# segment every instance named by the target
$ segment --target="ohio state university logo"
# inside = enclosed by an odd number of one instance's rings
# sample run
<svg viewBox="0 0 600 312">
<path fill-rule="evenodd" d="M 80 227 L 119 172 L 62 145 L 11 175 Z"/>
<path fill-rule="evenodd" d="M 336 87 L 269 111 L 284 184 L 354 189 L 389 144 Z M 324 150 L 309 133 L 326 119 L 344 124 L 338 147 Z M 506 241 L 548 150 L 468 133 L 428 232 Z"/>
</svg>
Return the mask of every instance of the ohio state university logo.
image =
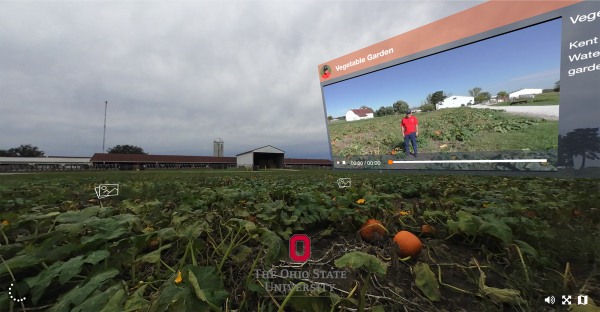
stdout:
<svg viewBox="0 0 600 312">
<path fill-rule="evenodd" d="M 310 257 L 311 248 L 310 239 L 307 235 L 303 234 L 295 234 L 290 238 L 289 242 L 289 246 L 290 258 L 294 261 L 299 262 L 303 262 L 307 261 Z M 302 255 L 298 255 L 297 250 L 297 243 L 302 242 L 304 245 L 304 252 Z"/>
</svg>

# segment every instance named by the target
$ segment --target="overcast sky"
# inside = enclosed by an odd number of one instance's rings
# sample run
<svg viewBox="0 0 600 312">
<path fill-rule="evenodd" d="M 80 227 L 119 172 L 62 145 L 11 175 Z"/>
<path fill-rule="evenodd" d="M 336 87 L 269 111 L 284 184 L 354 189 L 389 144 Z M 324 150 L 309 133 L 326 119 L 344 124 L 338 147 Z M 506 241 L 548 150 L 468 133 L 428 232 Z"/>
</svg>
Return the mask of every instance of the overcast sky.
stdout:
<svg viewBox="0 0 600 312">
<path fill-rule="evenodd" d="M 51 156 L 89 156 L 102 151 L 104 102 L 108 101 L 106 149 L 122 143 L 139 146 L 151 154 L 213 156 L 213 140 L 220 137 L 225 143 L 225 156 L 232 156 L 268 144 L 285 151 L 288 158 L 330 158 L 317 66 L 328 61 L 480 4 L 485 1 L 421 1 L 349 2 L 268 1 L 109 2 L 10 2 L 2 1 L 0 8 L 0 150 L 31 143 Z"/>
<path fill-rule="evenodd" d="M 345 116 L 349 109 L 366 106 L 376 110 L 382 107 L 392 106 L 395 101 L 402 100 L 408 103 L 411 108 L 420 106 L 429 94 L 440 91 L 457 96 L 469 96 L 469 90 L 478 87 L 494 96 L 503 91 L 509 93 L 522 89 L 552 89 L 560 78 L 561 36 L 561 19 L 554 20 L 440 53 L 330 85 L 324 87 L 324 95 L 328 114 L 334 117 Z"/>
</svg>

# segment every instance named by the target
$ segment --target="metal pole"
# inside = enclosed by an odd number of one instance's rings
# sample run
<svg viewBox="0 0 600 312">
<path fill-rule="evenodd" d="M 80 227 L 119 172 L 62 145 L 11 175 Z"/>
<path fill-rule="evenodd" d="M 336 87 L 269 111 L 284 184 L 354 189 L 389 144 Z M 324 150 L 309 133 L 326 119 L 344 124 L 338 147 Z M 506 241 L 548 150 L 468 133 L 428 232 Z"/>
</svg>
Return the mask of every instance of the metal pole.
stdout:
<svg viewBox="0 0 600 312">
<path fill-rule="evenodd" d="M 103 143 L 102 153 L 104 153 L 105 149 L 105 140 L 106 124 L 106 119 L 107 105 L 107 101 L 105 101 L 105 111 L 104 126 Z"/>
</svg>

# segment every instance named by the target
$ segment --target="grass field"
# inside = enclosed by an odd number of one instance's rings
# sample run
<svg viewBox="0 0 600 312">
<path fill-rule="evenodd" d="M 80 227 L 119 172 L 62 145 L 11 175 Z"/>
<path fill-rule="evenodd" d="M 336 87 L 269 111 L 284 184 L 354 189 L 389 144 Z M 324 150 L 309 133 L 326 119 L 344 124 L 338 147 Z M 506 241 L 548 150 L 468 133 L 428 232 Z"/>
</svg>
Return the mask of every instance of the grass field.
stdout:
<svg viewBox="0 0 600 312">
<path fill-rule="evenodd" d="M 488 109 L 475 109 L 467 107 L 461 107 L 414 114 L 419 122 L 419 130 L 418 145 L 419 153 L 435 153 L 443 151 L 456 152 L 518 150 L 527 148 L 532 150 L 549 149 L 556 149 L 558 145 L 558 122 L 513 115 L 500 111 Z M 389 116 L 349 122 L 337 122 L 329 125 L 333 156 L 358 155 L 386 155 L 404 151 L 404 141 L 401 135 L 400 123 L 403 116 Z"/>
<path fill-rule="evenodd" d="M 519 104 L 515 105 L 522 106 L 538 106 L 555 105 L 559 105 L 559 92 L 548 92 L 550 93 L 537 94 L 534 99 L 518 99 L 521 100 L 527 100 L 527 103 Z M 502 103 L 493 104 L 490 106 L 510 106 L 510 102 L 504 102 Z"/>
<path fill-rule="evenodd" d="M 330 171 L 216 172 L 186 171 L 97 172 L 68 172 L 2 176 L 0 186 L 0 311 L 283 311 L 338 311 L 341 305 L 351 309 L 381 311 L 547 311 L 546 296 L 587 294 L 596 302 L 600 302 L 600 212 L 600 180 L 461 176 L 334 173 Z M 311 257 L 302 265 L 291 263 L 287 242 L 293 234 L 307 234 L 311 239 Z M 392 237 L 401 230 L 415 234 L 423 250 L 409 258 L 399 258 Z M 359 229 L 368 218 L 380 220 L 386 231 L 375 241 L 362 240 Z M 98 200 L 93 189 L 100 183 L 118 183 L 120 188 L 119 196 Z M 299 285 L 331 284 L 324 290 L 273 290 L 266 282 Z M 291 278 L 287 272 L 344 271 L 345 278 L 330 278 L 323 275 Z M 353 187 L 340 189 L 335 181 L 340 177 L 351 178 Z M 8 290 L 12 281 L 11 295 L 27 298 L 18 304 L 9 299 Z M 276 273 L 268 278 L 254 272 L 271 269 Z M 422 225 L 434 226 L 435 232 L 422 232 Z"/>
</svg>

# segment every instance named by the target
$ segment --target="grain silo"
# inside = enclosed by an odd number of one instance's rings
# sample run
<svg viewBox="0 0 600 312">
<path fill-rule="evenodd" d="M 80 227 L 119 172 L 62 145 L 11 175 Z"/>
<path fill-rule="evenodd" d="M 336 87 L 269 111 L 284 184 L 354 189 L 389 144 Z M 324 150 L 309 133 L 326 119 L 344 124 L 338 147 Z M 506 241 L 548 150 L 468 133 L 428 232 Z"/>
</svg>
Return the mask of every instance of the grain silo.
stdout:
<svg viewBox="0 0 600 312">
<path fill-rule="evenodd" d="M 219 138 L 215 140 L 213 144 L 214 146 L 214 157 L 224 157 L 224 141 Z"/>
</svg>

